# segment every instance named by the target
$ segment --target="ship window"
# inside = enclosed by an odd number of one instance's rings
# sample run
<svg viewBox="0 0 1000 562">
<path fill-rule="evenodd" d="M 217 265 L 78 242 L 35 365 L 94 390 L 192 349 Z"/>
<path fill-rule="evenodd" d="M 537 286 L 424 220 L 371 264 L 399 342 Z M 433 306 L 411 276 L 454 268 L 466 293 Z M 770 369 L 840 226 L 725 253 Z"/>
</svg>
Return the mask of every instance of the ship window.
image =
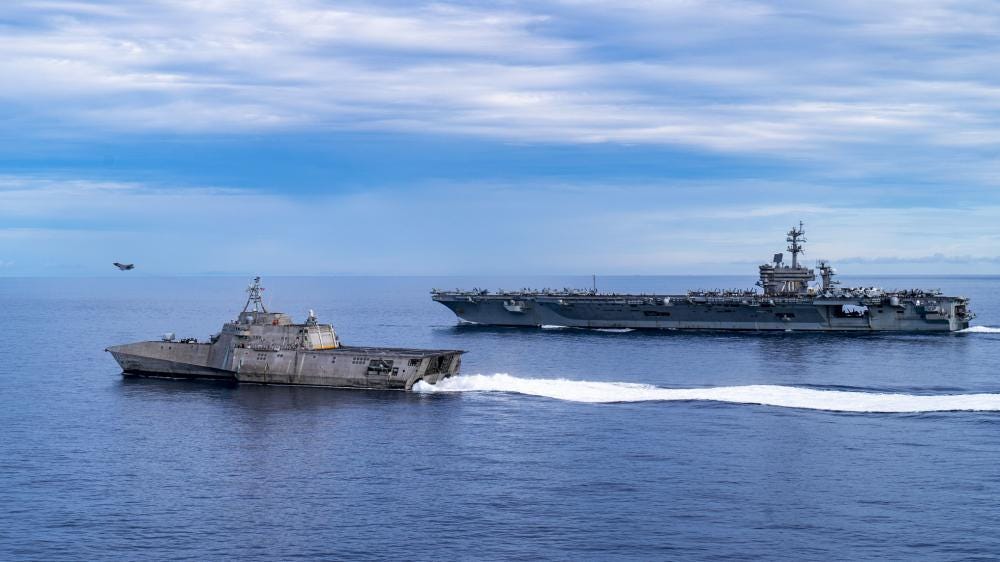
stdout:
<svg viewBox="0 0 1000 562">
<path fill-rule="evenodd" d="M 411 366 L 414 366 L 419 364 L 420 363 L 420 359 L 414 358 L 412 359 L 410 359 L 408 363 L 410 367 Z"/>
<path fill-rule="evenodd" d="M 372 359 L 369 363 L 367 371 L 367 376 L 376 376 L 390 373 L 393 369 L 393 360 Z"/>
</svg>

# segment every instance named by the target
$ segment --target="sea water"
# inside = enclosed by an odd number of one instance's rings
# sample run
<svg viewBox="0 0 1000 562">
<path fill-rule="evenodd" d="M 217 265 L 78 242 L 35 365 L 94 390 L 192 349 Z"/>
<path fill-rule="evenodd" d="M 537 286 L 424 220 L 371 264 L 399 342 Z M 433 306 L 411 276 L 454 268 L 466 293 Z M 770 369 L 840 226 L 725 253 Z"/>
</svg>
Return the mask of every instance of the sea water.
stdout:
<svg viewBox="0 0 1000 562">
<path fill-rule="evenodd" d="M 711 333 L 503 328 L 465 325 L 428 297 L 431 287 L 589 286 L 590 278 L 264 277 L 267 305 L 301 319 L 313 308 L 322 322 L 332 322 L 346 344 L 465 349 L 461 376 L 411 392 L 253 386 L 123 378 L 105 346 L 159 337 L 164 332 L 204 339 L 241 310 L 247 278 L 146 277 L 138 271 L 100 279 L 0 279 L 0 558 L 40 559 L 456 559 L 712 559 L 722 557 L 782 559 L 991 557 L 1000 553 L 1000 415 L 1000 277 L 845 279 L 848 284 L 935 288 L 971 297 L 975 328 L 956 334 Z M 648 292 L 751 285 L 752 278 L 620 277 L 598 280 L 605 290 Z"/>
</svg>

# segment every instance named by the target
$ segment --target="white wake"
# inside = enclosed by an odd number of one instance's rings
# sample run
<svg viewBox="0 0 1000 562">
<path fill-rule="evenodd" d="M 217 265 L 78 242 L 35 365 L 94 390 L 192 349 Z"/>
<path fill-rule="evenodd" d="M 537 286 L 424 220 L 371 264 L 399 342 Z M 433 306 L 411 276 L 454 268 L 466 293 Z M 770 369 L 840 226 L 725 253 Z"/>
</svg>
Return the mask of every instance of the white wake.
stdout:
<svg viewBox="0 0 1000 562">
<path fill-rule="evenodd" d="M 546 330 L 586 330 L 603 332 L 614 333 L 627 333 L 635 330 L 632 328 L 595 328 L 573 327 L 558 325 L 541 325 L 540 328 Z"/>
<path fill-rule="evenodd" d="M 421 381 L 414 385 L 414 390 L 430 393 L 479 392 L 508 392 L 575 402 L 602 403 L 656 401 L 710 401 L 844 412 L 897 413 L 960 411 L 1000 411 L 1000 394 L 919 395 L 820 390 L 778 385 L 757 385 L 699 388 L 665 388 L 635 383 L 582 381 L 563 379 L 535 379 L 515 377 L 507 374 L 469 375 L 447 378 L 433 385 Z"/>
<path fill-rule="evenodd" d="M 1000 328 L 987 326 L 980 326 L 971 326 L 965 329 L 957 331 L 957 333 L 979 333 L 1000 334 Z"/>
</svg>

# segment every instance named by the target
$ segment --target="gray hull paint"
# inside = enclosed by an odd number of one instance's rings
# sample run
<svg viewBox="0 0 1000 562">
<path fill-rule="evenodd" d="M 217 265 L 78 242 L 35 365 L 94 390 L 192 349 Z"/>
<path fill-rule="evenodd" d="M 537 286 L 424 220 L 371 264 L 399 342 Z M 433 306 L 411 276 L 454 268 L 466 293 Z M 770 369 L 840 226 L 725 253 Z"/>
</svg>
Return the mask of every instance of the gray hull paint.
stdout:
<svg viewBox="0 0 1000 562">
<path fill-rule="evenodd" d="M 815 286 L 816 271 L 801 264 L 798 257 L 804 252 L 805 232 L 802 222 L 787 233 L 788 251 L 792 254 L 791 264 L 785 264 L 783 253 L 774 254 L 772 262 L 759 265 L 758 289 L 730 289 L 690 292 L 684 295 L 604 294 L 593 291 L 558 290 L 552 289 L 490 292 L 481 290 L 432 291 L 432 299 L 450 308 L 461 319 L 479 324 L 513 326 L 559 326 L 583 328 L 613 328 L 703 330 L 858 332 L 884 331 L 947 332 L 967 328 L 973 317 L 966 298 L 942 295 L 940 291 L 915 289 L 886 291 L 876 287 L 841 287 L 833 267 L 823 259 L 818 264 L 821 283 Z"/>
<path fill-rule="evenodd" d="M 221 331 L 208 342 L 198 342 L 193 339 L 175 341 L 171 333 L 161 341 L 149 341 L 113 346 L 108 349 L 125 374 L 160 377 L 219 380 L 246 383 L 319 386 L 374 389 L 409 389 L 420 380 L 433 384 L 460 371 L 462 351 L 342 346 L 331 325 L 318 323 L 311 311 L 306 323 L 296 324 L 287 314 L 266 311 L 262 303 L 260 279 L 256 278 L 248 290 L 250 296 L 243 311 L 235 321 L 225 323 Z"/>
<path fill-rule="evenodd" d="M 347 388 L 392 389 L 410 390 L 419 379 L 434 384 L 443 378 L 457 374 L 460 367 L 460 351 L 429 351 L 383 348 L 341 347 L 337 349 L 312 351 L 234 349 L 226 368 L 212 366 L 208 361 L 211 354 L 210 344 L 149 341 L 110 347 L 109 351 L 125 373 L 140 376 L 215 380 L 248 383 L 319 386 Z M 375 371 L 369 368 L 372 359 L 391 361 L 396 370 Z"/>
<path fill-rule="evenodd" d="M 644 296 L 635 300 L 670 301 L 670 304 L 629 304 L 629 300 L 610 297 L 537 296 L 519 297 L 521 311 L 510 311 L 506 305 L 512 297 L 492 295 L 474 297 L 458 294 L 436 293 L 434 299 L 449 308 L 462 320 L 481 324 L 509 326 L 559 326 L 583 328 L 614 328 L 692 330 L 799 331 L 841 331 L 860 332 L 883 331 L 947 332 L 968 328 L 968 321 L 953 314 L 929 314 L 921 307 L 909 302 L 899 306 L 869 306 L 865 315 L 847 317 L 838 314 L 846 303 L 820 304 L 813 302 L 776 302 L 774 306 L 750 305 L 739 303 L 713 304 L 687 302 L 687 295 Z"/>
</svg>

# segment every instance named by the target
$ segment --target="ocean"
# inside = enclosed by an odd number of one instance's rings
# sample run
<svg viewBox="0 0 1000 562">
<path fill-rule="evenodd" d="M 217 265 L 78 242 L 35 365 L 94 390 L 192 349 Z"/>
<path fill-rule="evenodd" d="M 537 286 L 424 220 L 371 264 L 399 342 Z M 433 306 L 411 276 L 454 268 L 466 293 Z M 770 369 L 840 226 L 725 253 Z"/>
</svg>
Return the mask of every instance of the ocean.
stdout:
<svg viewBox="0 0 1000 562">
<path fill-rule="evenodd" d="M 590 287 L 590 277 L 264 277 L 268 306 L 304 320 L 309 309 L 336 328 L 345 344 L 464 349 L 462 376 L 412 392 L 260 386 L 123 378 L 106 346 L 160 337 L 165 332 L 204 339 L 243 308 L 247 279 L 235 277 L 148 277 L 137 271 L 104 278 L 0 278 L 0 559 L 54 560 L 149 559 L 370 559 L 655 560 L 678 559 L 968 559 L 1000 555 L 1000 277 L 916 277 L 844 278 L 846 284 L 933 288 L 970 297 L 976 328 L 956 334 L 706 333 L 487 327 L 462 325 L 447 309 L 429 300 L 431 287 Z M 599 277 L 602 290 L 680 292 L 689 288 L 750 287 L 750 277 Z"/>
</svg>

